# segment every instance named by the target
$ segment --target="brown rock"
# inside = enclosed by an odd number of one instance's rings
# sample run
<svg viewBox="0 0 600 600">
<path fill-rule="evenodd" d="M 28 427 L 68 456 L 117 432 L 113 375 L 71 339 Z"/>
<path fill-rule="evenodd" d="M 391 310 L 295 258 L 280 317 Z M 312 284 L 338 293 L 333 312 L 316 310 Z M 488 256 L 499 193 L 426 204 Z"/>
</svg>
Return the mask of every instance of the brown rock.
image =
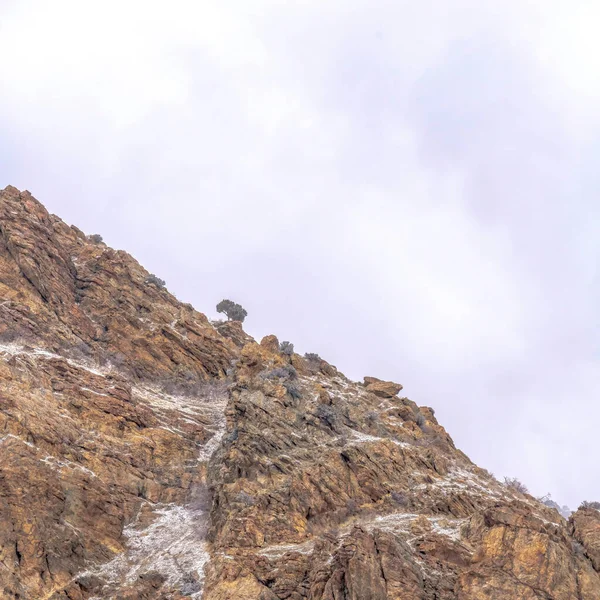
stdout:
<svg viewBox="0 0 600 600">
<path fill-rule="evenodd" d="M 366 390 L 377 395 L 378 396 L 384 398 L 392 398 L 398 394 L 403 389 L 403 385 L 392 382 L 381 381 L 371 377 L 365 377 L 364 379 Z"/>
<path fill-rule="evenodd" d="M 225 321 L 224 322 L 215 324 L 215 329 L 224 337 L 232 341 L 236 346 L 240 348 L 249 343 L 254 341 L 252 337 L 247 334 L 244 330 L 241 321 Z"/>
<path fill-rule="evenodd" d="M 275 353 L 275 354 L 279 353 L 279 342 L 278 338 L 274 335 L 268 335 L 263 337 L 260 343 L 260 345 L 270 352 Z"/>
<path fill-rule="evenodd" d="M 600 571 L 600 511 L 593 508 L 581 508 L 570 516 L 571 528 L 575 539 L 583 545 L 586 554 L 591 561 L 596 571 Z"/>
<path fill-rule="evenodd" d="M 257 345 L 236 322 L 212 326 L 204 315 L 177 301 L 166 289 L 144 283 L 148 273 L 129 255 L 96 243 L 50 214 L 28 193 L 9 188 L 0 193 L 0 568 L 0 598 L 180 600 L 201 593 L 204 600 L 504 600 L 509 599 L 600 600 L 600 513 L 590 508 L 577 511 L 568 523 L 555 511 L 504 486 L 458 451 L 430 409 L 396 396 L 403 386 L 367 377 L 363 385 L 352 382 L 324 361 L 309 367 L 299 355 L 281 356 L 276 336 L 267 336 Z M 208 559 L 204 580 L 198 571 Z M 426 426 L 415 423 L 420 413 Z"/>
</svg>

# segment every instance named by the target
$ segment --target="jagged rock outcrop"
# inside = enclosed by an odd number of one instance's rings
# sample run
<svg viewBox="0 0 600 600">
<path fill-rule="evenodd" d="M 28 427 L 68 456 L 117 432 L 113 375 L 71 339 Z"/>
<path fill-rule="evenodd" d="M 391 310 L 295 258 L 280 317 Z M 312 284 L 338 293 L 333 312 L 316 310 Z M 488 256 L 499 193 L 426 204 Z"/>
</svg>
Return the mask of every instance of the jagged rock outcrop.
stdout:
<svg viewBox="0 0 600 600">
<path fill-rule="evenodd" d="M 280 353 L 279 340 L 271 334 L 257 344 L 237 322 L 215 323 L 147 279 L 149 274 L 128 254 L 110 248 L 50 214 L 28 193 L 9 188 L 0 193 L 0 598 L 13 599 L 57 599 L 352 600 L 484 600 L 511 599 L 600 600 L 600 512 L 582 508 L 566 520 L 554 509 L 497 481 L 460 452 L 431 410 L 398 395 L 403 386 L 365 376 L 364 384 L 353 382 L 324 360 Z"/>
<path fill-rule="evenodd" d="M 383 381 L 376 378 L 366 376 L 368 377 L 364 377 L 364 382 L 366 389 L 374 394 L 383 398 L 392 398 L 398 394 L 404 387 L 400 384 L 388 381 Z"/>
</svg>

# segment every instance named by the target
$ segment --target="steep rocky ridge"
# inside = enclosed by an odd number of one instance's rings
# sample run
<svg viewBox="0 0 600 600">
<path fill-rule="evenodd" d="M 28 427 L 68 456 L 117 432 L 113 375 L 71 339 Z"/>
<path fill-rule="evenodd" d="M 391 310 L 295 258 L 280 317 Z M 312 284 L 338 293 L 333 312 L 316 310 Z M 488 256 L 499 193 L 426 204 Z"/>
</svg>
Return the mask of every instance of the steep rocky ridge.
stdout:
<svg viewBox="0 0 600 600">
<path fill-rule="evenodd" d="M 555 510 L 496 481 L 459 451 L 430 409 L 399 396 L 401 385 L 369 378 L 353 383 L 326 361 L 282 354 L 275 335 L 256 342 L 236 323 L 214 323 L 147 279 L 149 274 L 130 255 L 97 242 L 47 212 L 30 194 L 10 187 L 0 193 L 0 598 L 88 600 L 92 598 L 242 600 L 468 600 L 510 598 L 572 600 L 600 600 L 600 512 L 587 507 L 566 520 Z"/>
</svg>

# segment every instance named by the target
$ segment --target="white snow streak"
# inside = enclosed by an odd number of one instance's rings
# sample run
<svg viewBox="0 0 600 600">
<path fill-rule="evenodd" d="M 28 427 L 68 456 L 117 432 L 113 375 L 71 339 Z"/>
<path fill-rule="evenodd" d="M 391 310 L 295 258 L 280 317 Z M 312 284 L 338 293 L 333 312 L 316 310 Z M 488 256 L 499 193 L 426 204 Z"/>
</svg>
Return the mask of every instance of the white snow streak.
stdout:
<svg viewBox="0 0 600 600">
<path fill-rule="evenodd" d="M 104 578 L 111 584 L 133 584 L 141 574 L 152 571 L 156 571 L 165 577 L 165 583 L 173 588 L 189 585 L 193 586 L 190 598 L 197 599 L 201 597 L 204 569 L 210 557 L 206 547 L 205 537 L 207 522 L 205 510 L 179 506 L 170 504 L 155 510 L 156 519 L 152 524 L 144 529 L 137 529 L 135 525 L 128 526 L 123 533 L 127 541 L 127 550 L 94 572 L 89 571 L 79 576 L 93 574 Z"/>
<path fill-rule="evenodd" d="M 208 519 L 207 509 L 202 505 L 181 506 L 170 504 L 155 508 L 153 513 L 156 518 L 152 524 L 142 529 L 134 523 L 122 531 L 126 541 L 126 550 L 111 561 L 79 576 L 94 574 L 106 581 L 105 594 L 121 585 L 134 583 L 141 574 L 152 571 L 158 572 L 165 577 L 165 584 L 173 589 L 185 590 L 187 597 L 197 600 L 201 599 L 204 577 L 204 569 L 210 558 L 205 538 Z M 152 406 L 155 411 L 180 413 L 189 417 L 195 422 L 208 421 L 214 429 L 212 437 L 200 449 L 196 461 L 198 465 L 209 460 L 218 447 L 225 432 L 224 410 L 227 403 L 227 396 L 222 390 L 199 397 L 171 396 L 155 389 L 143 388 L 133 388 L 134 396 Z M 118 595 L 103 596 L 102 598 L 118 598 Z M 172 427 L 165 427 L 176 433 Z"/>
<path fill-rule="evenodd" d="M 15 344 L 0 344 L 0 354 L 6 354 L 10 356 L 28 356 L 33 358 L 52 359 L 62 360 L 70 365 L 79 369 L 85 370 L 95 375 L 103 377 L 111 370 L 109 369 L 97 369 L 87 363 L 81 363 L 41 348 L 34 348 L 27 350 L 22 346 Z"/>
</svg>

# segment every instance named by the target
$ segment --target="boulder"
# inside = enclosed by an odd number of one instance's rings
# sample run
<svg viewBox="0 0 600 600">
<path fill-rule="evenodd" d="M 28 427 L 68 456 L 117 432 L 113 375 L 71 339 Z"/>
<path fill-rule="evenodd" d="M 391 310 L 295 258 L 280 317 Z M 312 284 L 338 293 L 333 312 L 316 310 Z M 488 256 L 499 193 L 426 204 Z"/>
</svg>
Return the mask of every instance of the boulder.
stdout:
<svg viewBox="0 0 600 600">
<path fill-rule="evenodd" d="M 389 381 L 383 381 L 373 377 L 365 377 L 364 380 L 366 390 L 382 398 L 391 398 L 397 395 L 404 387 L 400 384 Z"/>
<path fill-rule="evenodd" d="M 275 353 L 279 353 L 279 340 L 275 335 L 271 334 L 263 337 L 260 343 L 261 346 L 270 352 Z"/>
</svg>

